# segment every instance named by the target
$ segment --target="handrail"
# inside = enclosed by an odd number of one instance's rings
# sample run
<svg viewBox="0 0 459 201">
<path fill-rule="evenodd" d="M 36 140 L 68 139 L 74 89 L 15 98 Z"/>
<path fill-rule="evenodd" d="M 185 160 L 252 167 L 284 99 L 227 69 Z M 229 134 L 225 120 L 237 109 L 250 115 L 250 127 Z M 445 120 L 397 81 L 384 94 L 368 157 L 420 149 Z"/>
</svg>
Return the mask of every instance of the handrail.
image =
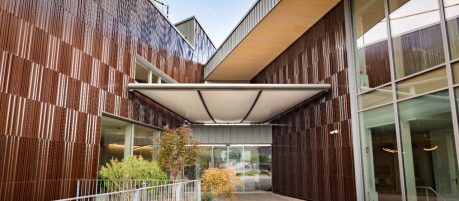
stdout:
<svg viewBox="0 0 459 201">
<path fill-rule="evenodd" d="M 428 192 L 428 190 L 432 191 L 437 197 L 438 198 L 439 198 L 444 201 L 447 201 L 442 195 L 435 191 L 432 187 L 428 186 L 418 186 L 415 188 L 419 188 L 427 190 L 426 191 L 426 193 L 427 201 L 429 201 Z"/>
<path fill-rule="evenodd" d="M 57 201 L 69 201 L 92 200 L 131 200 L 135 201 L 146 200 L 183 200 L 183 201 L 192 199 L 195 200 L 201 200 L 200 193 L 201 192 L 199 180 L 191 180 L 187 181 L 175 182 L 154 186 L 137 188 L 135 189 L 123 190 L 114 192 L 98 193 L 98 194 L 79 196 L 70 198 L 60 199 Z"/>
</svg>

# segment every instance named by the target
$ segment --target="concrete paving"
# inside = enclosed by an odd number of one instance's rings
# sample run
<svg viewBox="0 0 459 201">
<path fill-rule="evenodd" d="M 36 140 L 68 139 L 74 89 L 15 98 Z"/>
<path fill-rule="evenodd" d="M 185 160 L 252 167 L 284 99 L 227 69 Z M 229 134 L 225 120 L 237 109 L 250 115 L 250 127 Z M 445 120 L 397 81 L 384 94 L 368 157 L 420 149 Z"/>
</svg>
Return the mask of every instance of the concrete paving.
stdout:
<svg viewBox="0 0 459 201">
<path fill-rule="evenodd" d="M 247 193 L 237 193 L 237 195 L 238 201 L 300 201 L 300 199 L 293 198 L 276 194 L 269 192 L 249 192 Z"/>
</svg>

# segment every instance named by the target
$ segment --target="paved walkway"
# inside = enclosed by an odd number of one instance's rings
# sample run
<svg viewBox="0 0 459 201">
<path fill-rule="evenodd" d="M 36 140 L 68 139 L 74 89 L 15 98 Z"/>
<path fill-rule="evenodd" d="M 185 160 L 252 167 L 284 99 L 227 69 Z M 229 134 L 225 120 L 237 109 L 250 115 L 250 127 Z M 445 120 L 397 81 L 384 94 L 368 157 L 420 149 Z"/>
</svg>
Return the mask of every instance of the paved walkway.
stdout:
<svg viewBox="0 0 459 201">
<path fill-rule="evenodd" d="M 251 192 L 247 193 L 237 193 L 238 201 L 300 201 L 300 199 L 297 199 L 280 195 L 269 192 Z"/>
</svg>

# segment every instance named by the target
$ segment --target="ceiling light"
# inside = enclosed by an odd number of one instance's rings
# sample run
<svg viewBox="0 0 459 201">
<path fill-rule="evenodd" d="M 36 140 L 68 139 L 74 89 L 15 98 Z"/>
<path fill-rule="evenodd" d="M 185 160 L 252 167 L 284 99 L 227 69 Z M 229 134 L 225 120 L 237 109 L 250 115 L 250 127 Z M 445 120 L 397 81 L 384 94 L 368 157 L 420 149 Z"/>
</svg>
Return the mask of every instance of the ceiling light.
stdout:
<svg viewBox="0 0 459 201">
<path fill-rule="evenodd" d="M 438 149 L 438 145 L 435 145 L 435 146 L 428 148 L 429 147 L 424 147 L 423 150 L 427 152 L 429 152 L 434 151 Z"/>
</svg>

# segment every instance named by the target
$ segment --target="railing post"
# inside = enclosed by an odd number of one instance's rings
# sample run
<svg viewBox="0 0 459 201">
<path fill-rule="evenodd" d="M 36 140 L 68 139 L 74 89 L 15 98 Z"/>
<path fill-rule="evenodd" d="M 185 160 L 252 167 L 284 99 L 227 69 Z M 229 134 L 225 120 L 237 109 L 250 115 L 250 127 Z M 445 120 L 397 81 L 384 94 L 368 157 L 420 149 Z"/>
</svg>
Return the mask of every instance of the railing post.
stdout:
<svg viewBox="0 0 459 201">
<path fill-rule="evenodd" d="M 176 197 L 175 201 L 181 201 L 181 196 L 182 192 L 181 194 L 182 188 L 181 190 L 182 184 L 183 183 L 176 183 L 172 185 L 175 187 L 175 199 Z M 177 184 L 177 186 L 174 185 Z"/>
<path fill-rule="evenodd" d="M 426 201 L 429 201 L 428 188 L 426 188 Z"/>
<path fill-rule="evenodd" d="M 138 201 L 139 199 L 139 189 L 136 189 L 133 196 L 132 200 L 134 201 Z"/>
<path fill-rule="evenodd" d="M 197 197 L 197 201 L 201 201 L 201 180 L 197 180 L 196 185 L 197 185 L 196 188 Z"/>
<path fill-rule="evenodd" d="M 81 180 L 77 179 L 76 195 L 76 197 L 79 197 L 80 185 L 80 181 Z"/>
</svg>

